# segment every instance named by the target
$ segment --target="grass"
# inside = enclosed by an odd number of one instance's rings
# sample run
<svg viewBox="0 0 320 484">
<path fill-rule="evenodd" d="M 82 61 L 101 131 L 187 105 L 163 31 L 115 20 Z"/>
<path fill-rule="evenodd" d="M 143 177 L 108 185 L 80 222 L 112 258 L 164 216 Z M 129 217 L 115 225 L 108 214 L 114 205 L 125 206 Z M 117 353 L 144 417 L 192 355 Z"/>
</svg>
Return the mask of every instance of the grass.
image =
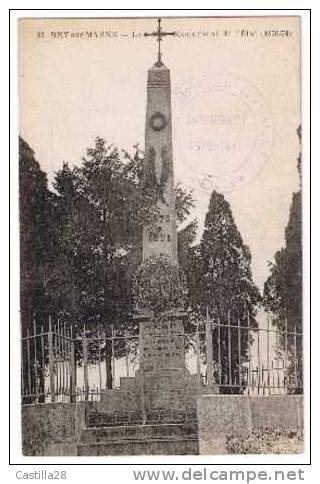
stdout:
<svg viewBox="0 0 320 484">
<path fill-rule="evenodd" d="M 267 427 L 254 429 L 249 433 L 238 435 L 227 436 L 227 450 L 229 454 L 298 454 L 303 452 L 303 431 L 297 427 L 278 427 L 276 428 Z"/>
</svg>

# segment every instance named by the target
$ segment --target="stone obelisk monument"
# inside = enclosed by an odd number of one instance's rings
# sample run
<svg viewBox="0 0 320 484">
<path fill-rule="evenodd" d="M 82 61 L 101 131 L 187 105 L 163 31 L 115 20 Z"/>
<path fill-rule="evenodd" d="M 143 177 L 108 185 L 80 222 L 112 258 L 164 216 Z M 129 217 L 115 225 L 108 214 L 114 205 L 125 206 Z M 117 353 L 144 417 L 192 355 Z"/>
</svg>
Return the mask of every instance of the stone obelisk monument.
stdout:
<svg viewBox="0 0 320 484">
<path fill-rule="evenodd" d="M 174 32 L 164 32 L 161 27 L 161 20 L 158 20 L 158 27 L 156 31 L 144 35 L 157 37 L 158 47 L 157 60 L 148 72 L 147 89 L 147 101 L 145 135 L 145 151 L 144 174 L 145 183 L 151 183 L 158 193 L 156 202 L 159 214 L 156 225 L 143 227 L 142 262 L 137 272 L 135 287 L 137 298 L 137 310 L 140 323 L 140 368 L 139 373 L 146 412 L 160 410 L 164 411 L 183 412 L 190 408 L 192 397 L 189 391 L 192 386 L 191 378 L 185 367 L 185 355 L 183 298 L 184 290 L 183 276 L 178 266 L 177 247 L 177 234 L 175 208 L 173 160 L 172 141 L 171 92 L 170 71 L 162 61 L 160 46 L 163 36 L 174 35 Z"/>
<path fill-rule="evenodd" d="M 177 238 L 175 209 L 172 141 L 171 94 L 170 70 L 163 63 L 160 48 L 162 37 L 166 35 L 174 35 L 174 32 L 162 32 L 160 21 L 158 19 L 158 30 L 148 35 L 156 35 L 158 42 L 158 57 L 157 61 L 148 72 L 147 89 L 147 101 L 145 135 L 145 151 L 146 157 L 145 170 L 153 174 L 152 181 L 158 186 L 160 194 L 158 201 L 158 206 L 160 210 L 160 214 L 158 227 L 152 233 L 147 226 L 143 231 L 143 260 L 155 255 L 166 254 L 173 263 L 177 263 Z"/>
</svg>

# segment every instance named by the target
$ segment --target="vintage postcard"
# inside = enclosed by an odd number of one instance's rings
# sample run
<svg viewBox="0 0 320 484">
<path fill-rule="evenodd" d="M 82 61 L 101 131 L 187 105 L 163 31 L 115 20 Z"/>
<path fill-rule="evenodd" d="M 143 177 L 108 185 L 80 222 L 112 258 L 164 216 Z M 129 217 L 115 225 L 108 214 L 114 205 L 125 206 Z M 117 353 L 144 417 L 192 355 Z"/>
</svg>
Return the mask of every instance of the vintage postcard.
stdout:
<svg viewBox="0 0 320 484">
<path fill-rule="evenodd" d="M 117 18 L 22 18 L 18 20 L 20 266 L 21 361 L 21 449 L 24 456 L 85 456 L 275 454 L 300 454 L 304 452 L 304 393 L 302 279 L 302 186 L 300 64 L 300 17 L 294 16 L 211 17 Z"/>
</svg>

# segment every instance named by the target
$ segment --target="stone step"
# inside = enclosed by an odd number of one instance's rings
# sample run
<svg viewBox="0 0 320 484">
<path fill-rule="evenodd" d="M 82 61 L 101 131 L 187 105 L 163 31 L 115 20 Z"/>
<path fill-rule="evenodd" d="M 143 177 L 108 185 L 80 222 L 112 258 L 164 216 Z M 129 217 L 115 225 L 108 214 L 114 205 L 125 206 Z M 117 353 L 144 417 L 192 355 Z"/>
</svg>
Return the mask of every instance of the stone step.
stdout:
<svg viewBox="0 0 320 484">
<path fill-rule="evenodd" d="M 123 425 L 137 425 L 142 424 L 142 411 L 136 411 L 128 412 L 122 411 L 115 412 L 92 412 L 88 414 L 87 427 L 107 427 Z M 147 412 L 147 424 L 154 424 L 177 423 L 197 423 L 196 412 L 194 409 L 188 411 L 170 410 L 151 410 Z"/>
<path fill-rule="evenodd" d="M 117 441 L 132 440 L 159 439 L 166 439 L 170 438 L 174 439 L 185 438 L 197 438 L 198 434 L 198 429 L 197 424 L 191 423 L 187 424 L 180 424 L 142 425 L 99 427 L 93 427 L 82 429 L 81 438 L 82 443 L 94 442 L 93 443 Z"/>
<path fill-rule="evenodd" d="M 167 439 L 157 439 L 135 440 L 129 440 L 109 442 L 93 443 L 87 443 L 79 444 L 77 450 L 77 456 L 109 456 L 113 455 L 117 456 L 130 455 L 199 455 L 199 447 L 197 438 L 186 438 L 174 439 L 171 438 Z"/>
</svg>

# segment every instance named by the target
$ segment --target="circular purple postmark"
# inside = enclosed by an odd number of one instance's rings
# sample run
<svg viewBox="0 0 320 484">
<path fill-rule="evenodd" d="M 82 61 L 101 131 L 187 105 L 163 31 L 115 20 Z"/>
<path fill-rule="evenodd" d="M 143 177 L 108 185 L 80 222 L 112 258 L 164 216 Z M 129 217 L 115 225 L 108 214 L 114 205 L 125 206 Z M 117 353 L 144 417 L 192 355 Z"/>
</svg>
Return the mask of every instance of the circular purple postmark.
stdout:
<svg viewBox="0 0 320 484">
<path fill-rule="evenodd" d="M 237 189 L 253 180 L 267 162 L 272 152 L 273 138 L 273 125 L 267 104 L 264 99 L 263 95 L 257 88 L 233 73 L 223 73 L 215 71 L 209 71 L 199 79 L 193 79 L 173 89 L 174 144 L 176 177 L 197 191 L 210 192 L 214 189 L 226 193 Z"/>
</svg>

